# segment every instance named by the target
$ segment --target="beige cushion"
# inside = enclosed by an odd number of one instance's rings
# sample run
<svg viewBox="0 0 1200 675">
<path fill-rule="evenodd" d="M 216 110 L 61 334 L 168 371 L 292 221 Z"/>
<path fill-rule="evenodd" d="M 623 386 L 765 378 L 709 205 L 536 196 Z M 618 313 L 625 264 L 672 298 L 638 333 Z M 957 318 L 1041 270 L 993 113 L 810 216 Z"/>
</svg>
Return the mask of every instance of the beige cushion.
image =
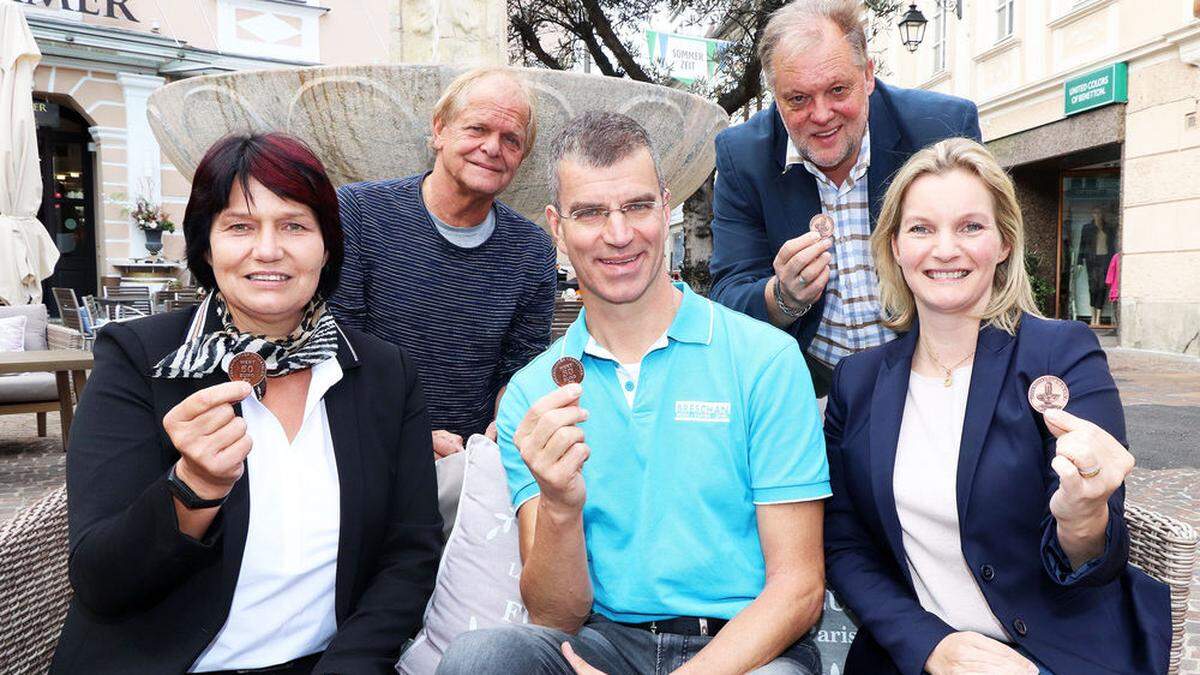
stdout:
<svg viewBox="0 0 1200 675">
<path fill-rule="evenodd" d="M 56 379 L 53 373 L 36 372 L 38 373 L 24 373 L 4 377 L 0 377 L 0 404 L 25 403 L 51 401 L 58 401 L 58 396 Z"/>
<path fill-rule="evenodd" d="M 17 305 L 15 306 L 0 306 L 0 318 L 22 315 L 27 317 L 24 345 L 25 351 L 47 350 L 46 327 L 49 321 L 46 305 Z"/>
</svg>

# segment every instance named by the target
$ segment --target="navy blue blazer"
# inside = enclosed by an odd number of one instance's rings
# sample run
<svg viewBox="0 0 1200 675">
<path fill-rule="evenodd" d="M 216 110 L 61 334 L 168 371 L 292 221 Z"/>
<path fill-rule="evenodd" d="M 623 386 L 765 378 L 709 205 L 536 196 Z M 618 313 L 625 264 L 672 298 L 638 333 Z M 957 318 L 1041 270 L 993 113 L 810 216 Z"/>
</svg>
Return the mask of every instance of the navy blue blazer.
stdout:
<svg viewBox="0 0 1200 675">
<path fill-rule="evenodd" d="M 1097 424 L 1125 444 L 1124 418 L 1118 392 L 1095 335 L 1082 323 L 1048 320 L 1025 315 L 1015 336 L 990 326 L 981 329 L 972 372 L 957 470 L 957 499 L 963 555 L 989 606 L 1014 643 L 1028 651 L 1056 675 L 1166 672 L 1171 635 L 1168 587 L 1127 564 L 1129 541 L 1123 514 L 1124 487 L 1110 497 L 1106 548 L 1101 556 L 1074 571 L 1058 543 L 1049 501 L 1059 484 L 1050 464 L 1057 443 L 1026 399 L 1030 382 L 1044 374 L 1058 375 L 1071 390 L 1067 411 Z M 918 331 L 914 329 L 888 344 L 847 357 L 835 368 L 825 425 L 833 494 L 826 506 L 825 539 L 827 579 L 858 618 L 861 626 L 846 661 L 845 673 L 920 673 L 935 645 L 956 629 L 920 606 L 909 572 L 893 492 L 895 456 Z"/>
<path fill-rule="evenodd" d="M 810 218 L 822 210 L 815 178 L 801 166 L 784 171 L 788 135 L 774 103 L 742 124 L 725 129 L 716 138 L 716 176 L 713 199 L 713 251 L 709 265 L 713 283 L 710 298 L 766 322 L 768 318 L 764 297 L 766 282 L 773 274 L 772 261 L 784 242 L 807 232 Z M 881 204 L 894 172 L 917 150 L 945 138 L 963 136 L 981 140 L 977 108 L 971 101 L 925 90 L 892 87 L 878 79 L 869 101 L 870 165 L 867 173 L 871 227 L 873 231 Z M 823 309 L 824 295 L 808 313 L 787 329 L 796 337 L 802 350 L 806 350 L 817 329 Z"/>
</svg>

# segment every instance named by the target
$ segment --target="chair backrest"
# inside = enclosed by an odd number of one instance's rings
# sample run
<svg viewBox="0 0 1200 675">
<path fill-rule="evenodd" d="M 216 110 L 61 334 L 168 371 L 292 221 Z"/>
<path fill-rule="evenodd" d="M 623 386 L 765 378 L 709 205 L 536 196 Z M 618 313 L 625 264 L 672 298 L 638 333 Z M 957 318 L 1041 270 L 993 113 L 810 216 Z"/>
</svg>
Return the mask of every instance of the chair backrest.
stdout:
<svg viewBox="0 0 1200 675">
<path fill-rule="evenodd" d="M 47 672 L 58 640 L 72 594 L 67 571 L 68 552 L 67 497 L 65 485 L 53 491 L 0 527 L 0 661 L 5 672 Z"/>
<path fill-rule="evenodd" d="M 153 313 L 150 290 L 148 286 L 128 285 L 123 285 L 116 288 L 108 288 L 104 289 L 106 299 L 119 300 L 137 310 L 140 315 L 149 315 Z"/>
<path fill-rule="evenodd" d="M 64 325 L 74 330 L 84 332 L 82 322 L 79 315 L 79 303 L 75 293 L 74 289 L 68 288 L 55 287 L 51 289 L 58 307 L 60 316 Z"/>
<path fill-rule="evenodd" d="M 44 350 L 49 348 L 47 341 L 47 329 L 49 324 L 48 311 L 45 305 L 39 304 L 37 305 L 26 305 L 0 306 L 0 318 L 4 318 L 19 315 L 27 317 L 24 339 L 24 350 L 29 351 Z"/>
<path fill-rule="evenodd" d="M 554 313 L 552 321 L 551 338 L 553 340 L 561 337 L 575 320 L 582 309 L 583 305 L 582 301 L 568 301 L 558 297 L 555 301 Z"/>
<path fill-rule="evenodd" d="M 1130 538 L 1129 561 L 1153 577 L 1168 585 L 1171 593 L 1172 621 L 1172 641 L 1168 673 L 1174 675 L 1179 672 L 1184 647 L 1185 625 L 1188 609 L 1188 601 L 1197 553 L 1198 534 L 1193 527 L 1181 521 L 1126 501 L 1125 518 Z"/>
</svg>

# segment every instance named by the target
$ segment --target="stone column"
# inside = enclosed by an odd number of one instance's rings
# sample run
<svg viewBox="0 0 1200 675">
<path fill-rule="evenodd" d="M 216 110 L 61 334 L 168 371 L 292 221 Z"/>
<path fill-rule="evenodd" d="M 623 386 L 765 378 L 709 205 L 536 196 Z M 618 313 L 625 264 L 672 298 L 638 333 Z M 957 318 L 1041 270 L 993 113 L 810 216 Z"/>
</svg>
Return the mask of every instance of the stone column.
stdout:
<svg viewBox="0 0 1200 675">
<path fill-rule="evenodd" d="M 123 89 L 126 115 L 127 195 L 130 202 L 142 196 L 157 204 L 161 197 L 161 154 L 158 142 L 150 128 L 147 116 L 147 100 L 150 94 L 165 83 L 165 79 L 161 77 L 129 73 L 118 73 L 117 78 Z M 131 258 L 144 255 L 145 236 L 143 232 L 130 220 L 129 249 Z"/>
<path fill-rule="evenodd" d="M 405 63 L 433 63 L 469 66 L 484 65 L 502 65 L 507 63 L 507 10 L 505 0 L 394 0 L 393 13 L 398 25 L 394 35 L 392 53 Z"/>
</svg>

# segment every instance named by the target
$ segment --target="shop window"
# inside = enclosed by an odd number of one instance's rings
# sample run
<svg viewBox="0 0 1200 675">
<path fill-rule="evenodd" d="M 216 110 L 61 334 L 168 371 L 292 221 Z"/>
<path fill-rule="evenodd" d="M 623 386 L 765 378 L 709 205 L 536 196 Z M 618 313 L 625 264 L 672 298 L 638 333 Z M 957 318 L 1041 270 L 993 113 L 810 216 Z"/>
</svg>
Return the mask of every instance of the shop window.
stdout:
<svg viewBox="0 0 1200 675">
<path fill-rule="evenodd" d="M 1067 172 L 1062 176 L 1058 309 L 1059 318 L 1080 320 L 1096 327 L 1116 327 L 1120 294 L 1120 174 L 1114 170 Z"/>
</svg>

